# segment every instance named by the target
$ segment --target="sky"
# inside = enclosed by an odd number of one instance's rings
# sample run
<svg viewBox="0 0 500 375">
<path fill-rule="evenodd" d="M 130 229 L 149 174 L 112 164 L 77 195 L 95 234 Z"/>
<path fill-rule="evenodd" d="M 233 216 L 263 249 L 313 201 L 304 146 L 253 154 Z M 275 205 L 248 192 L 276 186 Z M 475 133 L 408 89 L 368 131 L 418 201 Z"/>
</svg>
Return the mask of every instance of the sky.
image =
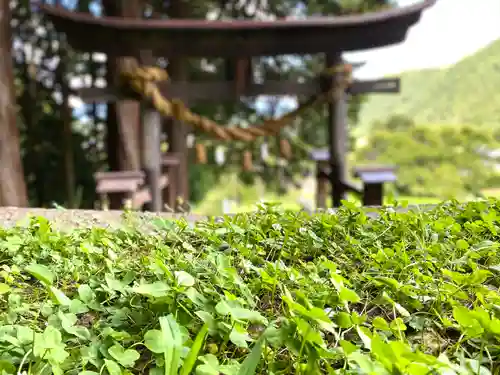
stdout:
<svg viewBox="0 0 500 375">
<path fill-rule="evenodd" d="M 500 0 L 437 0 L 436 4 L 424 12 L 419 22 L 411 28 L 404 42 L 394 46 L 353 53 L 346 53 L 345 57 L 357 61 L 366 61 L 366 65 L 358 70 L 356 76 L 363 78 L 374 78 L 386 75 L 399 73 L 408 70 L 443 67 L 450 65 L 475 52 L 495 40 L 500 38 Z M 398 0 L 398 5 L 402 6 L 417 3 L 422 0 Z"/>
</svg>

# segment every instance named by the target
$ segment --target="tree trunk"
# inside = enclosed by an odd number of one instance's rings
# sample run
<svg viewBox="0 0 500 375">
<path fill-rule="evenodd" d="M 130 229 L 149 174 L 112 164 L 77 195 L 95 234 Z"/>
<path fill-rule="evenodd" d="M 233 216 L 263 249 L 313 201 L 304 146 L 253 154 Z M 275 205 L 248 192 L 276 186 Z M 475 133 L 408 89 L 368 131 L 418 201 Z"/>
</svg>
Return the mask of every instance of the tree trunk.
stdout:
<svg viewBox="0 0 500 375">
<path fill-rule="evenodd" d="M 27 191 L 24 179 L 24 174 L 21 159 L 19 133 L 17 126 L 16 104 L 14 91 L 13 66 L 11 50 L 12 46 L 10 21 L 11 17 L 9 5 L 9 1 L 5 0 L 0 0 L 0 56 L 3 56 L 0 60 L 0 205 L 5 206 L 11 206 L 24 207 L 28 205 Z"/>
<path fill-rule="evenodd" d="M 67 208 L 76 208 L 76 179 L 73 148 L 73 136 L 72 125 L 73 121 L 72 110 L 69 104 L 69 83 L 66 76 L 68 65 L 69 57 L 66 50 L 67 46 L 63 42 L 63 51 L 60 52 L 60 62 L 57 69 L 56 78 L 59 82 L 61 87 L 62 100 L 61 107 L 61 117 L 63 121 L 63 130 L 61 139 L 62 143 L 61 147 L 64 151 L 63 155 L 64 159 L 64 167 L 66 194 L 66 204 Z"/>
</svg>

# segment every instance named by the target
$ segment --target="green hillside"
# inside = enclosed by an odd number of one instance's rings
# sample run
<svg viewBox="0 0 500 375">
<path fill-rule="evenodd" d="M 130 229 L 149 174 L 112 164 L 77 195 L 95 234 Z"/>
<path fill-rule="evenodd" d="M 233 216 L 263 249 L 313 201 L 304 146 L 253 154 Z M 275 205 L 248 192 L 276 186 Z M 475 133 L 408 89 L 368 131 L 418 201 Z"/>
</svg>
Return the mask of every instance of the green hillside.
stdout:
<svg viewBox="0 0 500 375">
<path fill-rule="evenodd" d="M 360 116 L 360 122 L 363 127 L 368 126 L 375 120 L 382 120 L 394 114 L 402 114 L 414 119 L 417 123 L 472 124 L 496 126 L 500 125 L 500 39 L 447 69 L 432 69 L 407 72 L 400 74 L 402 90 L 401 94 L 371 95 L 363 106 Z"/>
</svg>

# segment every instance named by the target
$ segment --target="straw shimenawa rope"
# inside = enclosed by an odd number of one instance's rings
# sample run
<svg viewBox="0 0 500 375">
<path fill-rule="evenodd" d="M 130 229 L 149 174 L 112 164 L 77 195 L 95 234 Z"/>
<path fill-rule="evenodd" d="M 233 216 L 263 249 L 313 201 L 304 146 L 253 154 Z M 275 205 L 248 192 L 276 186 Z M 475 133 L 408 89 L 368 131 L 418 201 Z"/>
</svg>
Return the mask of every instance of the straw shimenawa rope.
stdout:
<svg viewBox="0 0 500 375">
<path fill-rule="evenodd" d="M 222 140 L 252 141 L 259 136 L 272 136 L 277 134 L 295 118 L 309 108 L 324 100 L 329 100 L 331 95 L 341 95 L 350 84 L 352 69 L 349 64 L 341 64 L 325 70 L 323 74 L 330 75 L 338 73 L 344 73 L 343 80 L 339 86 L 313 96 L 301 104 L 294 110 L 277 119 L 268 119 L 258 126 L 252 126 L 247 128 L 223 126 L 214 121 L 190 111 L 180 99 L 169 100 L 163 96 L 156 83 L 168 79 L 168 72 L 158 67 L 132 65 L 121 75 L 123 85 L 130 88 L 145 99 L 149 101 L 160 114 L 166 117 L 171 117 L 191 125 Z"/>
</svg>

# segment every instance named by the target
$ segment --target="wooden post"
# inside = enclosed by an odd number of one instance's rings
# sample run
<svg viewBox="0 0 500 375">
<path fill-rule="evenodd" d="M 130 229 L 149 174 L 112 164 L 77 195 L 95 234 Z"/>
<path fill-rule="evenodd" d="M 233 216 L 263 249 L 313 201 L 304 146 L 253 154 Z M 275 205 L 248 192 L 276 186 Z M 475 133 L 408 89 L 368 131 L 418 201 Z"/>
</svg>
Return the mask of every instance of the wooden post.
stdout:
<svg viewBox="0 0 500 375">
<path fill-rule="evenodd" d="M 327 169 L 327 165 L 322 161 L 317 161 L 316 164 L 317 168 L 316 173 L 316 209 L 326 209 L 327 186 L 328 178 L 325 169 Z"/>
<path fill-rule="evenodd" d="M 172 118 L 168 120 L 169 125 L 167 129 L 168 140 L 170 147 L 169 152 L 177 153 L 180 157 L 180 162 L 176 181 L 177 183 L 176 191 L 179 197 L 185 202 L 189 202 L 189 168 L 188 157 L 187 138 L 188 130 L 184 124 Z M 185 57 L 178 56 L 175 58 L 168 58 L 168 64 L 167 68 L 172 81 L 181 81 L 185 82 L 188 77 L 187 67 L 188 61 Z M 168 12 L 168 17 L 172 19 L 185 19 L 192 16 L 192 7 L 189 2 L 180 0 L 169 1 Z M 178 97 L 188 105 L 192 104 L 189 100 L 187 93 L 188 88 L 181 85 L 181 93 Z"/>
<path fill-rule="evenodd" d="M 175 189 L 179 197 L 181 197 L 185 202 L 189 201 L 189 171 L 188 160 L 187 137 L 187 126 L 181 122 L 171 118 L 166 119 L 166 129 L 169 146 L 169 152 L 175 153 L 179 155 L 180 161 L 176 178 L 174 183 L 177 185 Z M 168 69 L 169 73 L 173 80 L 180 80 L 185 82 L 186 71 L 185 67 L 186 61 L 178 59 L 173 59 L 169 64 Z M 187 95 L 185 94 L 180 96 L 187 106 L 188 104 Z"/>
<path fill-rule="evenodd" d="M 346 135 L 347 131 L 347 122 L 346 109 L 347 105 L 344 90 L 341 94 L 337 89 L 327 106 L 328 110 L 329 145 L 330 157 L 329 161 L 330 167 L 329 175 L 331 186 L 332 207 L 339 207 L 341 204 L 341 200 L 345 199 L 345 188 L 343 182 L 346 176 L 345 156 L 347 139 Z M 340 52 L 335 54 L 327 54 L 326 61 L 327 67 L 336 66 L 343 62 Z M 330 85 L 337 87 L 342 84 L 342 73 L 336 73 L 331 80 Z"/>
<path fill-rule="evenodd" d="M 174 211 L 176 206 L 177 193 L 176 189 L 177 185 L 178 175 L 178 171 L 180 163 L 180 158 L 178 154 L 170 153 L 162 155 L 162 159 L 163 173 L 167 175 L 169 179 L 169 182 L 167 186 L 163 191 L 163 202 L 169 206 Z"/>
<path fill-rule="evenodd" d="M 354 170 L 354 175 L 363 181 L 363 206 L 383 206 L 383 200 L 384 184 L 390 182 L 395 182 L 396 180 L 395 168 L 392 166 L 373 166 L 369 167 L 359 167 Z"/>
<path fill-rule="evenodd" d="M 139 114 L 140 110 L 140 103 L 128 98 L 121 97 L 107 103 L 107 119 L 106 121 L 108 129 L 108 153 L 109 163 L 112 170 L 123 170 L 127 171 L 140 169 L 140 153 L 139 148 L 140 140 L 140 118 Z M 133 19 L 141 18 L 142 13 L 141 0 L 103 0 L 102 3 L 104 12 L 107 16 L 118 17 Z M 118 84 L 121 72 L 127 68 L 129 64 L 133 63 L 136 56 L 130 57 L 120 56 L 113 48 L 107 55 L 106 69 L 107 69 L 106 75 L 107 85 L 112 87 Z"/>
<path fill-rule="evenodd" d="M 163 210 L 162 197 L 162 193 L 160 184 L 161 172 L 161 150 L 160 146 L 161 128 L 161 117 L 159 113 L 145 104 L 143 109 L 142 131 L 142 162 L 145 175 L 145 181 L 150 190 L 151 198 L 148 209 L 150 211 L 159 212 Z"/>
<path fill-rule="evenodd" d="M 383 206 L 383 183 L 365 183 L 363 189 L 363 196 L 362 198 L 363 206 Z"/>
</svg>

